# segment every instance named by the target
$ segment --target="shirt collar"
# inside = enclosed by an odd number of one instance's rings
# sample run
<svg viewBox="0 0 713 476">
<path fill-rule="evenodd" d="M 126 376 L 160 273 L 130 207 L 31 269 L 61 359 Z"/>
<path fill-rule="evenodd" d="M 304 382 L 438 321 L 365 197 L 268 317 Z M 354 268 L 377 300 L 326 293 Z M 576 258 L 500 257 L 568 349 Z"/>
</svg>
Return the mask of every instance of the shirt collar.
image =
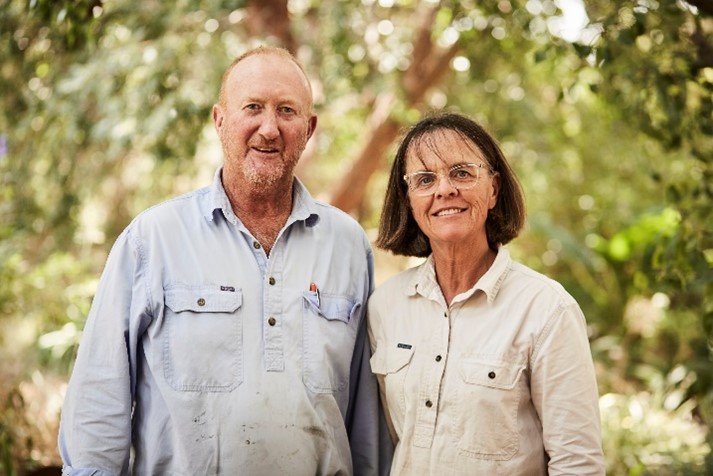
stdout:
<svg viewBox="0 0 713 476">
<path fill-rule="evenodd" d="M 454 303 L 468 299 L 473 294 L 478 290 L 482 290 L 487 297 L 487 301 L 490 303 L 494 300 L 511 266 L 512 260 L 508 250 L 501 245 L 498 249 L 496 257 L 493 263 L 483 276 L 478 280 L 472 288 L 462 293 L 455 297 Z M 431 254 L 422 265 L 418 267 L 411 280 L 407 283 L 405 291 L 406 295 L 412 296 L 419 294 L 431 300 L 438 300 L 442 299 L 442 293 L 436 279 L 434 260 Z"/>
<path fill-rule="evenodd" d="M 301 181 L 295 176 L 293 187 L 293 207 L 290 215 L 288 218 L 287 225 L 297 221 L 304 221 L 307 227 L 311 227 L 315 225 L 319 222 L 319 216 L 317 204 Z M 222 166 L 217 168 L 212 183 L 209 187 L 209 200 L 205 215 L 206 219 L 213 221 L 215 217 L 216 213 L 221 213 L 226 220 L 235 225 L 240 221 L 234 212 L 228 198 L 222 183 Z"/>
</svg>

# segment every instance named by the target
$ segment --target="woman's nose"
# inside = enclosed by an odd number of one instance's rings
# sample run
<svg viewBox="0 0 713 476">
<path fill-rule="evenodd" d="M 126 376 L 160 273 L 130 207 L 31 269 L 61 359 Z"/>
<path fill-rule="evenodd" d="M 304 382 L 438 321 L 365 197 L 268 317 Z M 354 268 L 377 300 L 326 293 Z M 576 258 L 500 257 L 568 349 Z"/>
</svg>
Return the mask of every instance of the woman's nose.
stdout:
<svg viewBox="0 0 713 476">
<path fill-rule="evenodd" d="M 437 181 L 435 194 L 438 196 L 442 196 L 455 195 L 458 189 L 453 186 L 447 174 L 439 174 L 436 179 Z"/>
</svg>

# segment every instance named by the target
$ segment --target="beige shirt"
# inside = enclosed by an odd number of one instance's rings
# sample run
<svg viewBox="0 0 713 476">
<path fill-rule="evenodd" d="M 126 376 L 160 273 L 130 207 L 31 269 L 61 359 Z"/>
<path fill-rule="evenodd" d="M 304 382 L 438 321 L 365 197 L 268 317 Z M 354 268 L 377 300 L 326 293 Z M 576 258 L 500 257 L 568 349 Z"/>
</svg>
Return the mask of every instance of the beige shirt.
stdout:
<svg viewBox="0 0 713 476">
<path fill-rule="evenodd" d="M 597 386 L 584 317 L 576 301 L 556 282 L 512 260 L 507 250 L 501 247 L 492 266 L 473 288 L 458 295 L 448 307 L 436 281 L 432 257 L 420 266 L 405 271 L 388 280 L 373 293 L 368 306 L 368 323 L 372 349 L 371 366 L 379 381 L 381 396 L 396 446 L 391 475 L 603 475 L 605 470 L 601 441 Z"/>
</svg>

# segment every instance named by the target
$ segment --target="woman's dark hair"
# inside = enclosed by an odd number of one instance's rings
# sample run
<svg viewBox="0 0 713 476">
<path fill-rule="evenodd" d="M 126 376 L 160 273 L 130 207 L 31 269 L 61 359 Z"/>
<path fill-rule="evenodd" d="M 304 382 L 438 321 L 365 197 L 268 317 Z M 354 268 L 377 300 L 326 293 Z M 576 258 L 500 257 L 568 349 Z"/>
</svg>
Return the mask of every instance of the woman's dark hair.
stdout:
<svg viewBox="0 0 713 476">
<path fill-rule="evenodd" d="M 460 114 L 443 112 L 425 117 L 408 129 L 399 146 L 391 171 L 380 221 L 376 245 L 381 248 L 400 255 L 426 257 L 431 253 L 431 247 L 428 239 L 418 226 L 413 216 L 409 202 L 408 187 L 403 178 L 406 168 L 406 157 L 412 143 L 435 131 L 444 130 L 452 130 L 461 135 L 464 140 L 472 142 L 483 154 L 490 168 L 490 173 L 499 173 L 501 184 L 496 205 L 489 212 L 486 222 L 486 231 L 489 247 L 495 251 L 499 245 L 508 243 L 518 235 L 525 222 L 525 209 L 523 193 L 519 182 L 496 141 L 484 128 L 474 121 Z"/>
</svg>

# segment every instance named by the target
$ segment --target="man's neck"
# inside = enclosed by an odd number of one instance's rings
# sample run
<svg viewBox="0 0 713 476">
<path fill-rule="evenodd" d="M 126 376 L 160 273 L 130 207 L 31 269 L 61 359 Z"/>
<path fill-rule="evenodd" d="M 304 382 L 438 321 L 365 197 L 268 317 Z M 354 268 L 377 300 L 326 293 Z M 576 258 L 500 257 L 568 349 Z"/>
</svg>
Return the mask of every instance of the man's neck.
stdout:
<svg viewBox="0 0 713 476">
<path fill-rule="evenodd" d="M 289 184 L 276 185 L 268 188 L 245 184 L 230 189 L 226 186 L 226 192 L 234 212 L 240 219 L 244 225 L 262 246 L 268 256 L 275 243 L 280 231 L 284 226 L 292 210 L 293 198 L 292 179 Z"/>
</svg>

